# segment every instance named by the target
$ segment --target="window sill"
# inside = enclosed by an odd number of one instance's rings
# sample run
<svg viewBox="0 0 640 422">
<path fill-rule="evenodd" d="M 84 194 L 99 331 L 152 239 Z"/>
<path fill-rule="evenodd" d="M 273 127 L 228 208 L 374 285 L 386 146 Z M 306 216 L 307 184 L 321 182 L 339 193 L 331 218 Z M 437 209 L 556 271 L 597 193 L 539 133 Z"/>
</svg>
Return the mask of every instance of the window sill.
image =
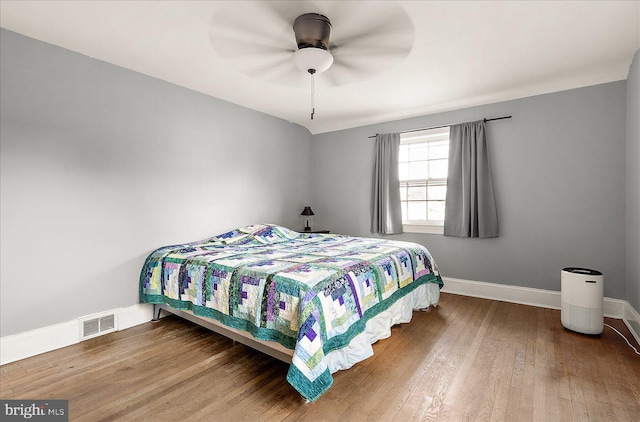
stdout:
<svg viewBox="0 0 640 422">
<path fill-rule="evenodd" d="M 403 232 L 412 233 L 440 234 L 444 234 L 444 227 L 442 226 L 427 225 L 411 224 L 403 224 Z"/>
</svg>

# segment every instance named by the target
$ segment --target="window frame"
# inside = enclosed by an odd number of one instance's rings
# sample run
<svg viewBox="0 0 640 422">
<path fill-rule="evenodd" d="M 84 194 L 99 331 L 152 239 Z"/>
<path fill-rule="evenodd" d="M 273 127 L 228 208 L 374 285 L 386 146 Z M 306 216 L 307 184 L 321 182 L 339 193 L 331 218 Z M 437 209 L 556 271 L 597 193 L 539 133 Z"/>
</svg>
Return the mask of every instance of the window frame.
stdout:
<svg viewBox="0 0 640 422">
<path fill-rule="evenodd" d="M 415 144 L 427 144 L 444 141 L 449 142 L 449 126 L 435 128 L 412 132 L 402 133 L 400 145 Z M 405 220 L 403 214 L 403 231 L 406 232 L 436 234 L 444 234 L 444 220 Z M 430 186 L 446 186 L 447 178 L 431 178 L 427 177 L 427 179 L 414 179 L 416 183 L 422 183 L 426 184 L 426 189 Z M 411 179 L 400 179 L 402 189 L 404 184 L 408 188 L 411 183 Z M 408 204 L 408 198 L 400 201 Z M 407 161 L 402 161 L 402 163 L 411 162 L 411 160 Z M 448 153 L 447 155 L 447 166 L 448 164 Z M 428 202 L 427 198 L 424 202 Z"/>
</svg>

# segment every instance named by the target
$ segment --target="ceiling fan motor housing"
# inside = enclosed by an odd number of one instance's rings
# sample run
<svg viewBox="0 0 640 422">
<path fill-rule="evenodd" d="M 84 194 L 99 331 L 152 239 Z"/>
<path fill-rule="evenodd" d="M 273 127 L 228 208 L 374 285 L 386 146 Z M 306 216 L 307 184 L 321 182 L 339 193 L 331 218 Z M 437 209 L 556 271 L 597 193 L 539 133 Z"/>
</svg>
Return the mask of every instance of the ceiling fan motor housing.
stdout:
<svg viewBox="0 0 640 422">
<path fill-rule="evenodd" d="M 294 22 L 293 27 L 297 43 L 298 49 L 308 48 L 310 47 L 328 50 L 330 34 L 331 32 L 331 22 L 326 16 L 315 13 L 308 13 L 298 16 Z"/>
</svg>

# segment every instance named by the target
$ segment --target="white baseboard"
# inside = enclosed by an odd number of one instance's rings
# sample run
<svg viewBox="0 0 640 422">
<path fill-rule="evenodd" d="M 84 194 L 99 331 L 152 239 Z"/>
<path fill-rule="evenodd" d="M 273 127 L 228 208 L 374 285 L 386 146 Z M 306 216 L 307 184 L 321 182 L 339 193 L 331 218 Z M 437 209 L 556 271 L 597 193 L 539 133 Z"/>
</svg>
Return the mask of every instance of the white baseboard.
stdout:
<svg viewBox="0 0 640 422">
<path fill-rule="evenodd" d="M 460 279 L 443 277 L 444 285 L 442 292 L 508 302 L 559 310 L 561 306 L 561 295 L 559 291 L 555 291 L 508 285 Z M 627 301 L 623 300 L 605 297 L 603 305 L 604 316 L 623 320 L 640 345 L 640 315 Z"/>
<path fill-rule="evenodd" d="M 560 309 L 560 292 L 531 288 L 485 282 L 443 277 L 444 285 L 442 292 L 508 302 L 554 309 Z"/>
<path fill-rule="evenodd" d="M 69 321 L 14 335 L 7 336 L 0 338 L 0 365 L 2 365 L 33 356 L 78 343 L 80 339 L 80 326 L 79 321 L 87 317 L 83 316 L 75 320 Z M 118 315 L 119 331 L 128 328 L 150 321 L 152 317 L 152 306 L 147 304 L 137 304 L 132 306 L 109 311 Z"/>
<path fill-rule="evenodd" d="M 631 332 L 639 345 L 640 343 L 640 313 L 634 309 L 631 305 L 627 303 L 623 320 Z"/>
<path fill-rule="evenodd" d="M 7 336 L 0 338 L 0 365 L 12 362 L 74 344 L 79 342 L 79 324 L 77 320 L 73 320 L 14 335 Z"/>
<path fill-rule="evenodd" d="M 153 305 L 149 304 L 138 304 L 124 308 L 120 308 L 119 317 L 119 330 L 123 330 L 144 323 L 149 322 L 153 316 Z"/>
</svg>

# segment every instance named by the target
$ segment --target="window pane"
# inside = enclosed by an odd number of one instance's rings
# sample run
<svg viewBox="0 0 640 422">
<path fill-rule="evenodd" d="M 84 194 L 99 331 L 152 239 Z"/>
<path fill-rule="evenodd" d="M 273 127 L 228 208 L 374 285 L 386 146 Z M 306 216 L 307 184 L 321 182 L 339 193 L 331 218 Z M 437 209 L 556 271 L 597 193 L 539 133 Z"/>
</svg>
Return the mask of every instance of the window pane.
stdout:
<svg viewBox="0 0 640 422">
<path fill-rule="evenodd" d="M 425 223 L 429 221 L 442 222 L 444 218 L 444 214 L 446 195 L 446 182 L 448 170 L 448 157 L 449 151 L 448 128 L 443 129 L 426 130 L 422 132 L 401 135 L 402 142 L 400 146 L 399 167 L 401 204 L 403 221 Z"/>
<path fill-rule="evenodd" d="M 440 143 L 435 143 L 432 145 L 430 145 L 429 154 L 431 159 L 444 159 L 448 158 L 448 153 L 449 147 L 447 142 L 446 144 Z"/>
<path fill-rule="evenodd" d="M 400 197 L 401 201 L 406 201 L 407 199 L 407 188 L 406 184 L 401 183 L 400 186 Z"/>
<path fill-rule="evenodd" d="M 410 144 L 409 155 L 410 160 L 414 161 L 423 160 L 427 160 L 429 157 L 429 147 L 428 143 L 422 143 L 418 144 Z"/>
<path fill-rule="evenodd" d="M 408 220 L 426 220 L 427 214 L 426 201 L 420 201 L 418 202 L 411 202 L 407 203 Z"/>
<path fill-rule="evenodd" d="M 429 186 L 428 189 L 428 199 L 431 200 L 445 200 L 446 198 L 446 186 Z M 400 189 L 404 190 L 403 188 Z"/>
<path fill-rule="evenodd" d="M 429 177 L 434 178 L 446 178 L 448 173 L 448 160 L 442 159 L 437 160 L 433 160 L 429 162 Z"/>
<path fill-rule="evenodd" d="M 411 200 L 426 200 L 427 198 L 427 189 L 426 185 L 422 185 L 424 186 L 412 186 L 408 187 L 408 199 Z"/>
<path fill-rule="evenodd" d="M 408 151 L 409 147 L 408 145 L 400 145 L 399 154 L 399 162 L 407 162 L 409 159 L 409 155 Z"/>
<path fill-rule="evenodd" d="M 428 201 L 428 208 L 429 220 L 436 221 L 444 221 L 445 201 Z"/>
<path fill-rule="evenodd" d="M 413 162 L 409 163 L 409 180 L 422 179 L 427 179 L 428 175 L 428 168 L 427 161 L 420 161 L 418 162 Z"/>
<path fill-rule="evenodd" d="M 409 163 L 399 163 L 399 180 L 406 180 L 408 179 L 409 171 Z"/>
</svg>

